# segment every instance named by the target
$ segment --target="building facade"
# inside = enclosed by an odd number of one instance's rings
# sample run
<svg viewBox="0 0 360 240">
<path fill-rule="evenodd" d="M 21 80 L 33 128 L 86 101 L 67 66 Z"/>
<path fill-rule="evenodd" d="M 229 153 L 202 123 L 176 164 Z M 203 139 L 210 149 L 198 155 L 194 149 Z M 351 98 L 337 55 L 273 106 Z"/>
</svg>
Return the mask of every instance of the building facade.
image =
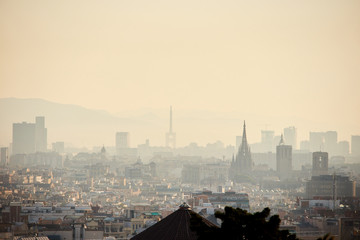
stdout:
<svg viewBox="0 0 360 240">
<path fill-rule="evenodd" d="M 116 135 L 116 146 L 117 150 L 119 148 L 129 148 L 130 146 L 130 139 L 129 132 L 117 132 Z"/>
<path fill-rule="evenodd" d="M 47 130 L 45 127 L 45 117 L 41 116 L 37 116 L 35 122 L 35 146 L 36 152 L 46 152 L 47 150 Z"/>
<path fill-rule="evenodd" d="M 332 175 L 323 175 L 319 176 L 313 176 L 310 181 L 306 182 L 306 196 L 308 199 L 312 199 L 317 196 L 322 197 L 330 197 L 335 199 L 349 197 L 355 197 L 356 193 L 356 181 L 350 180 L 348 176 Z"/>
<path fill-rule="evenodd" d="M 326 152 L 315 152 L 313 153 L 312 172 L 312 176 L 328 175 L 328 153 Z"/>
<path fill-rule="evenodd" d="M 283 138 L 281 134 L 281 139 L 279 144 L 276 149 L 276 166 L 277 172 L 280 178 L 281 179 L 285 179 L 290 177 L 291 176 L 292 168 L 292 146 L 290 145 L 285 145 Z"/>
<path fill-rule="evenodd" d="M 284 128 L 284 140 L 287 144 L 292 146 L 292 149 L 297 149 L 297 130 L 294 126 L 290 126 L 292 127 Z"/>
<path fill-rule="evenodd" d="M 24 122 L 20 123 L 13 123 L 13 134 L 12 153 L 13 155 L 18 154 L 28 154 L 38 152 L 47 152 L 47 130 L 45 127 L 45 117 L 36 117 L 36 123 L 28 123 Z"/>
<path fill-rule="evenodd" d="M 353 135 L 351 138 L 351 154 L 354 156 L 360 156 L 360 135 Z"/>
<path fill-rule="evenodd" d="M 1 148 L 0 149 L 0 166 L 7 166 L 9 163 L 9 152 L 7 147 L 3 147 Z"/>
</svg>

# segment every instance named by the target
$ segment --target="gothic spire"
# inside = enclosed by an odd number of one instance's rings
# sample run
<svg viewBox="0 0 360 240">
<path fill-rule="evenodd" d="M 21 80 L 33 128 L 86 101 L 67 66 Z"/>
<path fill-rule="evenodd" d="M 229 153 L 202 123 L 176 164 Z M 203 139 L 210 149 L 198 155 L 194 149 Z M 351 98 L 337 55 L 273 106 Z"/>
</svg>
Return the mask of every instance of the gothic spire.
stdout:
<svg viewBox="0 0 360 240">
<path fill-rule="evenodd" d="M 247 141 L 246 130 L 246 124 L 244 120 L 243 131 L 242 141 L 241 145 L 238 150 L 234 164 L 232 164 L 231 168 L 235 168 L 233 170 L 235 175 L 241 173 L 246 173 L 252 170 L 253 164 L 251 156 L 250 148 Z"/>
<path fill-rule="evenodd" d="M 246 126 L 245 121 L 244 119 L 243 131 L 242 142 L 242 146 L 247 147 L 248 146 L 247 142 L 246 131 Z"/>
</svg>

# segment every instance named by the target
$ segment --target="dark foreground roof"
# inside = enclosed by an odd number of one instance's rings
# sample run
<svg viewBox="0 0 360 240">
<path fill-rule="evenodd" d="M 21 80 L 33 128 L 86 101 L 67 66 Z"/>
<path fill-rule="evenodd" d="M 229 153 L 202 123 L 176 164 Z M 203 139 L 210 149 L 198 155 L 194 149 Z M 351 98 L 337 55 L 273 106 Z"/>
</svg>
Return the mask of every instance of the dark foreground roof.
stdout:
<svg viewBox="0 0 360 240">
<path fill-rule="evenodd" d="M 131 240 L 172 240 L 196 240 L 197 236 L 195 232 L 190 229 L 190 219 L 192 213 L 197 214 L 188 207 L 181 205 L 178 210 L 168 216 L 159 222 L 140 233 L 132 238 Z M 203 218 L 203 222 L 210 227 L 217 227 L 216 225 L 207 220 L 208 219 Z"/>
</svg>

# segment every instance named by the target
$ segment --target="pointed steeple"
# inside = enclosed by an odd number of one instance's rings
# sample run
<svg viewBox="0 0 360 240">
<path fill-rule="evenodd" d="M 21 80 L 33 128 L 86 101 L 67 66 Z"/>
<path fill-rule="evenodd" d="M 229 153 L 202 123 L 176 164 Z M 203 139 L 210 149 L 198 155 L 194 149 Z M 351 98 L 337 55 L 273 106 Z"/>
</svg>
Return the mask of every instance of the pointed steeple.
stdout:
<svg viewBox="0 0 360 240">
<path fill-rule="evenodd" d="M 103 144 L 103 147 L 101 149 L 101 153 L 104 154 L 106 153 L 106 150 Z"/>
<path fill-rule="evenodd" d="M 252 163 L 250 148 L 247 141 L 246 130 L 246 124 L 244 120 L 243 131 L 242 141 L 241 145 L 238 150 L 234 164 L 235 170 L 234 168 L 235 174 L 235 175 L 240 172 L 242 172 L 244 173 L 252 170 L 253 162 Z"/>
<path fill-rule="evenodd" d="M 247 142 L 246 131 L 246 126 L 245 121 L 244 119 L 243 131 L 242 142 L 242 146 L 248 146 Z"/>
</svg>

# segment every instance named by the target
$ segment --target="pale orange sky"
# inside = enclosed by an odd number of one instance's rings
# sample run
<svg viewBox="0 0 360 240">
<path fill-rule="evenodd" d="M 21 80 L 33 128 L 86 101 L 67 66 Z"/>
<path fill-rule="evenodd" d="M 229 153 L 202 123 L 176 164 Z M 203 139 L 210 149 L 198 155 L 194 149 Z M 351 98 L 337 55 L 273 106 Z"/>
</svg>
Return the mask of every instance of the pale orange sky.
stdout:
<svg viewBox="0 0 360 240">
<path fill-rule="evenodd" d="M 0 97 L 41 98 L 55 102 L 76 104 L 90 108 L 103 109 L 113 113 L 142 108 L 167 108 L 172 105 L 179 109 L 197 110 L 202 109 L 236 116 L 245 114 L 274 115 L 286 118 L 294 116 L 326 123 L 333 130 L 338 130 L 343 139 L 349 139 L 350 134 L 360 134 L 360 1 L 268 0 L 249 1 L 229 0 L 215 1 L 209 0 L 197 1 L 141 0 L 117 1 L 69 0 L 55 1 L 1 0 L 0 8 Z"/>
</svg>

